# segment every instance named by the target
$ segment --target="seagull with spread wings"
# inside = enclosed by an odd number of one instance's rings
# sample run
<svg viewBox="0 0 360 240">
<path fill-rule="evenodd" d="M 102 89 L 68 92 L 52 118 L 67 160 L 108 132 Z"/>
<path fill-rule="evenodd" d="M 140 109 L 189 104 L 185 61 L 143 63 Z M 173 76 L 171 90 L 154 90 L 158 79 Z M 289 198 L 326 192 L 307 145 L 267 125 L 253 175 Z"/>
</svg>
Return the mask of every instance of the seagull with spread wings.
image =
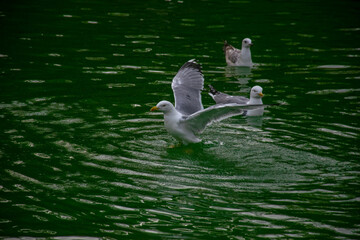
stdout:
<svg viewBox="0 0 360 240">
<path fill-rule="evenodd" d="M 162 100 L 155 106 L 151 108 L 151 111 L 161 111 L 164 115 L 164 124 L 167 131 L 171 135 L 181 143 L 185 144 L 196 143 L 202 141 L 195 135 L 202 132 L 207 126 L 216 121 L 220 121 L 227 118 L 237 115 L 241 115 L 245 110 L 256 109 L 265 105 L 253 104 L 238 104 L 234 103 L 224 104 L 217 104 L 204 109 L 201 99 L 201 91 L 203 90 L 204 82 L 204 78 L 201 69 L 201 65 L 193 59 L 185 63 L 180 69 L 172 81 L 172 87 L 175 99 L 175 107 L 168 101 Z"/>
</svg>

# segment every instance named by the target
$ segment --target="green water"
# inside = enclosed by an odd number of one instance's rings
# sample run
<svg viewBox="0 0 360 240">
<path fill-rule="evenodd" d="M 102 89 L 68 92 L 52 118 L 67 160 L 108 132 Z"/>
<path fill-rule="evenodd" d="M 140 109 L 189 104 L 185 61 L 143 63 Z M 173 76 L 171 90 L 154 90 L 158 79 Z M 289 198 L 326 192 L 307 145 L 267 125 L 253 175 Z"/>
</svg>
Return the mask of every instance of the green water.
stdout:
<svg viewBox="0 0 360 240">
<path fill-rule="evenodd" d="M 141 1 L 27 1 L 13 0 L 0 3 L 0 210 L 0 236 L 4 239 L 301 239 L 360 239 L 360 154 L 359 149 L 360 83 L 360 1 L 236 1 Z M 284 103 L 277 107 L 267 108 L 262 118 L 235 117 L 212 125 L 201 135 L 202 143 L 185 147 L 167 148 L 177 142 L 163 129 L 163 116 L 149 111 L 159 100 L 174 101 L 170 82 L 183 62 L 193 58 L 202 63 L 205 82 L 229 94 L 247 96 L 251 86 L 260 85 L 264 90 L 263 103 Z M 252 57 L 256 65 L 253 69 L 226 67 L 222 49 L 223 39 L 238 47 L 245 36 L 253 39 Z M 214 103 L 205 91 L 202 96 L 205 108 Z"/>
</svg>

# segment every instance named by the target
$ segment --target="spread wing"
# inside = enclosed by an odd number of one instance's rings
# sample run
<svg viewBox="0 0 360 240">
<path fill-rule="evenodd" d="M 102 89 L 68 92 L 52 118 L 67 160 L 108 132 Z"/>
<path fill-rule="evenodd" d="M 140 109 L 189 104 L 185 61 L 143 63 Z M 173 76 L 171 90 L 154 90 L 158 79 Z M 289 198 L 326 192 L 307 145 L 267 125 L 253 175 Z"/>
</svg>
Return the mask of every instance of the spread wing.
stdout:
<svg viewBox="0 0 360 240">
<path fill-rule="evenodd" d="M 230 117 L 243 114 L 245 110 L 249 110 L 261 108 L 268 106 L 266 105 L 258 104 L 254 105 L 238 104 L 233 103 L 229 104 L 218 104 L 199 111 L 193 114 L 182 120 L 180 124 L 192 131 L 196 133 L 202 132 L 207 126 L 214 122 L 223 120 Z"/>
<path fill-rule="evenodd" d="M 190 115 L 198 111 L 204 109 L 201 100 L 201 91 L 204 85 L 204 79 L 203 75 L 201 71 L 201 65 L 193 59 L 185 63 L 180 69 L 172 81 L 172 87 L 175 99 L 175 109 L 184 115 Z"/>
</svg>

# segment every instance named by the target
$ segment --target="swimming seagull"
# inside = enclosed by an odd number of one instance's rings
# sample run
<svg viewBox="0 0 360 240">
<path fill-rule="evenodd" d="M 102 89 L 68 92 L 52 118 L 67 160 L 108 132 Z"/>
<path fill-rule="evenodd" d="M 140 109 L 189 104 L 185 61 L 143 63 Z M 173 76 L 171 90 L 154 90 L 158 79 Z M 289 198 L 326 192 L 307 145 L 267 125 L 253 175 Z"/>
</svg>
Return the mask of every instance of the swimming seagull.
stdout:
<svg viewBox="0 0 360 240">
<path fill-rule="evenodd" d="M 210 90 L 209 94 L 217 104 L 227 104 L 231 103 L 244 104 L 256 104 L 261 105 L 263 104 L 262 99 L 263 95 L 262 91 L 263 91 L 262 87 L 258 86 L 255 86 L 251 88 L 250 93 L 250 99 L 247 98 L 242 96 L 234 96 L 223 93 L 218 91 L 211 85 L 209 85 Z M 243 115 L 250 116 L 262 116 L 264 111 L 263 108 L 257 108 L 259 109 L 245 111 Z"/>
<path fill-rule="evenodd" d="M 229 44 L 225 39 L 224 43 L 223 50 L 225 54 L 225 58 L 228 65 L 231 66 L 241 66 L 250 67 L 254 66 L 252 61 L 250 47 L 253 46 L 252 40 L 248 38 L 244 38 L 242 42 L 242 46 L 241 50 L 238 49 Z"/>
<path fill-rule="evenodd" d="M 257 104 L 239 104 L 235 103 L 223 104 L 217 104 L 204 109 L 201 100 L 201 90 L 203 90 L 204 82 L 204 78 L 201 69 L 201 65 L 193 59 L 187 62 L 183 65 L 175 76 L 172 81 L 172 87 L 175 99 L 175 107 L 168 101 L 160 101 L 156 106 L 151 108 L 151 112 L 157 110 L 163 112 L 164 116 L 164 124 L 167 131 L 171 135 L 181 143 L 185 144 L 193 143 L 197 143 L 201 141 L 196 135 L 197 133 L 201 133 L 207 126 L 216 121 L 220 121 L 229 117 L 242 114 L 245 109 L 256 109 L 262 106 Z"/>
</svg>

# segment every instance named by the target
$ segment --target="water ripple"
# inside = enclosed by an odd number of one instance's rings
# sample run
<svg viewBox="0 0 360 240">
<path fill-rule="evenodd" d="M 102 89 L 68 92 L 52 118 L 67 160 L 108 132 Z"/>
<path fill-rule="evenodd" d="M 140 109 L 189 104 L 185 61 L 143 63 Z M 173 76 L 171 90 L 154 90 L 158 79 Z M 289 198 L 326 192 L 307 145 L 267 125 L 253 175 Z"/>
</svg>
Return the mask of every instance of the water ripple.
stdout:
<svg viewBox="0 0 360 240">
<path fill-rule="evenodd" d="M 285 2 L 259 3 L 264 8 L 277 7 L 275 14 L 266 14 L 268 27 L 258 28 L 259 21 L 248 22 L 247 27 L 259 30 L 251 37 L 255 44 L 251 49 L 255 68 L 226 67 L 220 35 L 239 48 L 243 36 L 227 36 L 242 18 L 233 14 L 238 9 L 247 9 L 246 14 L 259 12 L 258 5 L 245 1 L 230 1 L 229 5 L 215 1 L 193 2 L 169 1 L 160 3 L 128 4 L 126 12 L 117 4 L 104 5 L 97 1 L 79 2 L 69 8 L 60 3 L 12 4 L 10 13 L 6 8 L 0 12 L 9 33 L 4 35 L 5 48 L 0 55 L 3 78 L 1 82 L 0 120 L 3 127 L 0 132 L 1 184 L 1 206 L 0 233 L 4 239 L 232 239 L 291 239 L 295 238 L 356 239 L 360 237 L 359 226 L 359 148 L 357 142 L 360 134 L 358 84 L 360 73 L 358 63 L 359 49 L 356 45 L 358 28 L 350 27 L 357 11 L 337 11 L 344 3 L 335 0 L 326 5 L 316 4 L 300 19 Z M 264 89 L 264 103 L 287 103 L 267 108 L 262 118 L 236 117 L 211 125 L 200 135 L 203 143 L 169 148 L 177 142 L 164 130 L 162 114 L 149 113 L 149 108 L 162 99 L 174 101 L 171 85 L 172 78 L 183 62 L 196 57 L 202 64 L 206 84 L 213 84 L 220 90 L 230 94 L 247 96 L 252 86 L 261 85 Z M 205 89 L 201 96 L 205 107 L 214 105 Z M 283 31 L 288 26 L 296 27 L 296 32 Z M 313 28 L 307 28 L 310 18 Z M 202 32 L 197 37 L 193 32 Z"/>
</svg>

